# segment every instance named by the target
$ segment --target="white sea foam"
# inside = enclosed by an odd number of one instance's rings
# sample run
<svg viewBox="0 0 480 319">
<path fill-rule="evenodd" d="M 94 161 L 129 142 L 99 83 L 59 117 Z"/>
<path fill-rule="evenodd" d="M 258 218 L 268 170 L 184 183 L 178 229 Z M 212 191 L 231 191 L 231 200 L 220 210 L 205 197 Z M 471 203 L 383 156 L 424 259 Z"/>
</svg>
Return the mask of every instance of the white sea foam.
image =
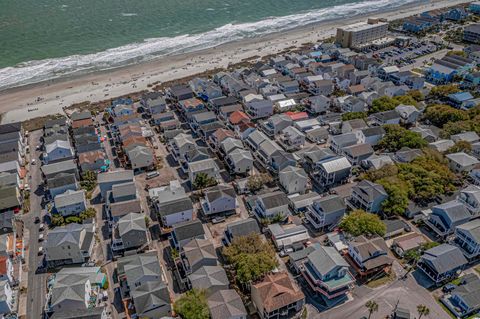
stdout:
<svg viewBox="0 0 480 319">
<path fill-rule="evenodd" d="M 398 7 L 409 3 L 416 2 L 416 0 L 371 0 L 363 2 L 346 4 L 282 17 L 273 17 L 257 22 L 237 24 L 228 24 L 201 34 L 183 35 L 168 37 L 147 39 L 139 43 L 134 43 L 92 54 L 82 55 L 75 55 L 59 58 L 32 61 L 21 63 L 16 66 L 0 69 L 0 89 L 38 82 L 63 76 L 113 68 L 151 59 L 155 57 L 183 52 L 190 52 L 245 38 L 249 38 L 290 29 L 311 23 L 351 16 Z"/>
<path fill-rule="evenodd" d="M 122 16 L 127 17 L 137 16 L 139 14 L 135 13 L 121 13 Z"/>
</svg>

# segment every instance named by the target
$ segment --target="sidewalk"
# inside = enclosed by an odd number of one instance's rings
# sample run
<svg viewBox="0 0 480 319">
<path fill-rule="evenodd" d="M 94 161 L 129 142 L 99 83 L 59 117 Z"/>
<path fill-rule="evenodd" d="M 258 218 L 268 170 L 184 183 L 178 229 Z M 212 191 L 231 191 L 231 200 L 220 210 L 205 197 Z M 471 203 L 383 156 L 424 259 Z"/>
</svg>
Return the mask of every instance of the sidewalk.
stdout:
<svg viewBox="0 0 480 319">
<path fill-rule="evenodd" d="M 19 318 L 26 318 L 27 306 L 28 301 L 26 292 L 28 288 L 28 275 L 29 255 L 27 251 L 29 247 L 24 246 L 29 242 L 30 232 L 25 226 L 24 231 L 24 235 L 23 239 L 24 247 L 25 263 L 19 265 L 19 278 L 21 278 L 19 285 L 18 298 L 18 310 L 17 310 Z M 25 288 L 25 292 L 21 293 L 21 288 Z"/>
</svg>

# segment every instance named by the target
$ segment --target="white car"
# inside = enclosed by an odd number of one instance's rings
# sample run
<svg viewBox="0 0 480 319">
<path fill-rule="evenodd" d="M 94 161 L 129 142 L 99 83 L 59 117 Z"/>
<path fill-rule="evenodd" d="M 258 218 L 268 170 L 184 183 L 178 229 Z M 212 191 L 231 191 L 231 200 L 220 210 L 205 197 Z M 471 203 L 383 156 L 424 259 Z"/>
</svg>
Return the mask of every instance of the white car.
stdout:
<svg viewBox="0 0 480 319">
<path fill-rule="evenodd" d="M 39 235 L 38 241 L 40 242 L 44 240 L 44 235 L 45 234 L 41 233 Z"/>
<path fill-rule="evenodd" d="M 31 165 L 35 165 L 36 163 L 36 159 L 32 159 L 31 161 Z"/>
<path fill-rule="evenodd" d="M 39 230 L 42 231 L 43 231 L 45 226 L 42 222 L 39 226 Z"/>
</svg>

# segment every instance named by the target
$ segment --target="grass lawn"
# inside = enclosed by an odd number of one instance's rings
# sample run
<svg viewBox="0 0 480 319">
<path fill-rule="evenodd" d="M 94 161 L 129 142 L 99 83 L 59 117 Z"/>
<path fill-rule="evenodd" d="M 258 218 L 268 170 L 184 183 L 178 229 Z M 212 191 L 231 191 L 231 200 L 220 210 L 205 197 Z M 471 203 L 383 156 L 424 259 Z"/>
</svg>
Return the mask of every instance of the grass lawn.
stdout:
<svg viewBox="0 0 480 319">
<path fill-rule="evenodd" d="M 441 307 L 451 318 L 456 319 L 457 319 L 457 317 L 442 303 L 440 299 L 436 298 L 435 299 L 437 302 Z"/>
<path fill-rule="evenodd" d="M 397 277 L 392 269 L 389 274 L 380 278 L 370 281 L 367 283 L 366 284 L 367 287 L 372 288 L 376 288 L 386 284 L 392 281 Z"/>
</svg>

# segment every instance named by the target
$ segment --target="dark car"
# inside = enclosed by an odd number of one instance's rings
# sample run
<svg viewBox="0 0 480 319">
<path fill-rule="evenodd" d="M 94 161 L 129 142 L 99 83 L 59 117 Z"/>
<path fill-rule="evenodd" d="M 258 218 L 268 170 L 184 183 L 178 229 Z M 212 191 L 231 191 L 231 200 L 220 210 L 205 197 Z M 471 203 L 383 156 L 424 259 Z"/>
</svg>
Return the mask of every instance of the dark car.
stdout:
<svg viewBox="0 0 480 319">
<path fill-rule="evenodd" d="M 36 216 L 38 217 L 35 217 L 34 222 L 36 224 L 40 223 L 40 217 Z"/>
</svg>

